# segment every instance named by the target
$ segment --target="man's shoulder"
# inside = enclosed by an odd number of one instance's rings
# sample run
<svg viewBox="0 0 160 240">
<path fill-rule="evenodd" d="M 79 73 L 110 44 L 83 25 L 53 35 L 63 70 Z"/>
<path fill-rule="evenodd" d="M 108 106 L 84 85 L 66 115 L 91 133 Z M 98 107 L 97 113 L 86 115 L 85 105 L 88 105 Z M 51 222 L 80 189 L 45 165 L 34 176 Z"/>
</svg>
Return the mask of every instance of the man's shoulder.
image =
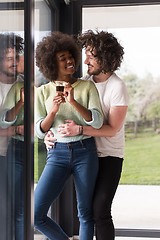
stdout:
<svg viewBox="0 0 160 240">
<path fill-rule="evenodd" d="M 80 78 L 83 80 L 86 80 L 91 81 L 92 79 L 92 75 L 86 75 Z"/>
<path fill-rule="evenodd" d="M 111 85 L 115 87 L 115 86 L 120 87 L 125 86 L 126 85 L 124 81 L 118 76 L 114 73 L 113 75 L 112 73 L 112 75 L 109 82 L 110 84 Z"/>
<path fill-rule="evenodd" d="M 113 75 L 113 79 L 111 79 L 109 86 L 111 88 L 109 88 L 113 95 L 116 96 L 127 96 L 125 97 L 129 98 L 129 95 L 127 87 L 124 81 L 119 77 L 115 74 Z"/>
</svg>

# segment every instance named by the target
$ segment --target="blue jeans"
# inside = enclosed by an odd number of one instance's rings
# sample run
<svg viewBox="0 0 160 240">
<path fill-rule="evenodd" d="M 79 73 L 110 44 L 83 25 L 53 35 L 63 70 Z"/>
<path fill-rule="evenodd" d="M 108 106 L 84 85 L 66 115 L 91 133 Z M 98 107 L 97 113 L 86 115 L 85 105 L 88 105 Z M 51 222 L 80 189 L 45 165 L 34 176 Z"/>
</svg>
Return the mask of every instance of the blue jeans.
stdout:
<svg viewBox="0 0 160 240">
<path fill-rule="evenodd" d="M 11 212 L 12 218 L 10 219 L 11 235 L 11 239 L 15 234 L 15 240 L 23 240 L 24 238 L 24 142 L 11 138 L 8 148 L 7 155 L 8 160 L 9 164 L 8 169 L 9 181 L 8 179 L 9 187 L 9 193 L 11 204 L 9 207 Z"/>
<path fill-rule="evenodd" d="M 9 230 L 7 225 L 8 221 L 8 217 L 11 217 L 8 214 L 8 200 L 9 200 L 7 196 L 7 179 L 8 169 L 7 160 L 5 156 L 0 156 L 0 230 L 1 238 L 4 239 L 8 239 L 7 237 L 7 233 L 9 233 Z"/>
<path fill-rule="evenodd" d="M 79 240 L 93 240 L 94 224 L 92 214 L 92 201 L 94 190 L 96 180 L 98 171 L 98 159 L 97 155 L 96 146 L 93 137 L 88 139 L 71 143 L 62 143 L 56 142 L 54 148 L 48 152 L 47 161 L 46 165 L 40 178 L 35 191 L 35 227 L 50 239 L 53 240 L 65 240 L 69 238 L 66 234 L 57 223 L 47 216 L 48 211 L 50 206 L 58 197 L 62 191 L 66 182 L 72 173 L 73 175 L 77 195 L 78 209 L 78 215 L 80 222 L 80 227 Z"/>
</svg>

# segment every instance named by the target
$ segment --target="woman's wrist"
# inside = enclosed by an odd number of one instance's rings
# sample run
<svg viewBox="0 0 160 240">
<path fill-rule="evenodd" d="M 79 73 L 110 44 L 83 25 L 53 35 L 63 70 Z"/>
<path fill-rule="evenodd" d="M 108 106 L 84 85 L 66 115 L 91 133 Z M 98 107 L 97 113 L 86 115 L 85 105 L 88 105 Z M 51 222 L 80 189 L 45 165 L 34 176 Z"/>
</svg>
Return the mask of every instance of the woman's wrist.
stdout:
<svg viewBox="0 0 160 240">
<path fill-rule="evenodd" d="M 24 101 L 22 101 L 21 98 L 18 102 L 21 108 L 24 104 Z"/>
</svg>

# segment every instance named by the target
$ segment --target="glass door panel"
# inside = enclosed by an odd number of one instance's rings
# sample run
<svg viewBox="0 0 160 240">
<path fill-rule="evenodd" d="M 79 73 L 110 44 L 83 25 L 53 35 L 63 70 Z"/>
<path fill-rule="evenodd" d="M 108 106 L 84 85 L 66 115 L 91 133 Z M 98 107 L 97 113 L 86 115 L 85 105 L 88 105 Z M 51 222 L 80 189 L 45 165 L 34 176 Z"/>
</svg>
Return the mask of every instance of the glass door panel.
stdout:
<svg viewBox="0 0 160 240">
<path fill-rule="evenodd" d="M 35 39 L 35 49 L 36 51 L 37 43 L 42 40 L 42 38 L 50 34 L 51 30 L 51 10 L 47 4 L 45 0 L 40 1 L 36 0 L 38 1 L 35 1 Z M 34 187 L 36 188 L 37 183 L 45 165 L 46 157 L 46 149 L 44 143 L 42 139 L 38 139 L 35 135 L 34 140 Z M 36 88 L 42 85 L 43 84 L 47 83 L 47 81 L 42 75 L 39 71 L 35 63 L 35 80 L 34 84 Z M 36 240 L 40 240 L 44 239 L 44 235 L 43 235 L 39 232 L 36 230 L 34 230 L 34 239 Z"/>
<path fill-rule="evenodd" d="M 24 20 L 23 1 L 21 1 L 22 10 L 17 10 L 17 1 L 13 0 L 11 4 L 7 1 L 0 1 L 0 217 L 0 229 L 1 239 L 10 240 L 14 239 L 19 240 L 23 240 L 24 228 L 24 110 L 23 112 L 24 104 Z"/>
<path fill-rule="evenodd" d="M 83 8 L 82 13 L 82 21 L 83 32 L 89 29 L 96 30 L 105 30 L 113 33 L 124 48 L 125 53 L 124 60 L 120 69 L 116 73 L 126 82 L 130 95 L 130 103 L 125 126 L 126 138 L 126 148 L 123 167 L 123 170 L 119 187 L 113 203 L 113 209 L 112 213 L 116 229 L 138 229 L 143 231 L 147 234 L 148 231 L 153 232 L 154 237 L 154 230 L 160 230 L 160 209 L 158 201 L 160 197 L 160 178 L 159 174 L 160 170 L 160 158 L 159 154 L 160 142 L 160 99 L 159 95 L 160 89 L 160 73 L 159 69 L 160 57 L 159 53 L 160 51 L 160 20 L 159 16 L 160 12 L 160 5 L 147 5 L 145 6 L 132 6 L 110 7 L 105 7 Z M 87 66 L 83 65 L 83 76 L 87 71 Z M 83 63 L 86 55 L 83 51 Z"/>
</svg>

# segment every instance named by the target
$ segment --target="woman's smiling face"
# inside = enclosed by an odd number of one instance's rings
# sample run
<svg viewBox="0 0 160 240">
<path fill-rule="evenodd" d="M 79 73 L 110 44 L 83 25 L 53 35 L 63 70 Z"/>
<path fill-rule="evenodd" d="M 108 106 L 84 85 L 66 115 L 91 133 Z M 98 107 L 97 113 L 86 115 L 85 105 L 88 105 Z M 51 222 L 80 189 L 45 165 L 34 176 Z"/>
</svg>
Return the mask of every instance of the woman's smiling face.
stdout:
<svg viewBox="0 0 160 240">
<path fill-rule="evenodd" d="M 71 75 L 74 74 L 75 70 L 75 61 L 72 55 L 69 51 L 60 51 L 62 52 L 58 52 L 56 55 L 58 67 L 58 77 L 67 75 Z"/>
</svg>

